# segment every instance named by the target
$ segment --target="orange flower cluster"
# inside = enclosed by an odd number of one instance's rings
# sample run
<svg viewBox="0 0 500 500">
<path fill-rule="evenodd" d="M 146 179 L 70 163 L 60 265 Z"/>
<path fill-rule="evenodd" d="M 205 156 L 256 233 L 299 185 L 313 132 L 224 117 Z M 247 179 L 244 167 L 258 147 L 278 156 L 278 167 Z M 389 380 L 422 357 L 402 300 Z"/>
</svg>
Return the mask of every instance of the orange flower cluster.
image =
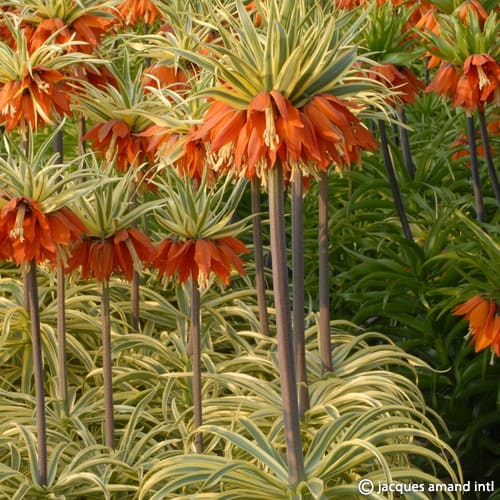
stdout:
<svg viewBox="0 0 500 500">
<path fill-rule="evenodd" d="M 495 302 L 485 299 L 478 294 L 464 303 L 458 306 L 453 309 L 453 314 L 463 316 L 465 320 L 469 321 L 469 331 L 472 336 L 472 341 L 475 346 L 475 352 L 478 352 L 489 346 L 497 356 L 500 356 L 500 308 Z"/>
<path fill-rule="evenodd" d="M 8 132 L 18 126 L 30 127 L 35 131 L 39 126 L 49 123 L 61 116 L 71 114 L 69 88 L 65 85 L 68 75 L 58 70 L 37 66 L 30 70 L 26 69 L 25 74 L 15 80 L 5 82 L 0 88 L 0 121 L 4 121 Z M 20 29 L 26 41 L 28 51 L 30 55 L 37 50 L 51 37 L 57 33 L 51 43 L 60 45 L 71 41 L 83 43 L 68 46 L 65 51 L 91 54 L 102 38 L 116 22 L 113 18 L 90 13 L 85 13 L 73 19 L 68 24 L 62 18 L 46 18 L 37 23 L 25 21 L 21 23 Z M 78 78 L 102 82 L 106 75 L 106 68 L 103 68 L 104 75 L 96 74 L 96 70 L 84 62 L 68 70 Z M 8 26 L 4 23 L 0 23 L 0 39 L 17 51 L 17 42 Z"/>
<path fill-rule="evenodd" d="M 53 42 L 57 44 L 66 43 L 70 41 L 85 42 L 85 44 L 71 46 L 70 51 L 76 51 L 91 54 L 94 47 L 98 45 L 101 39 L 109 30 L 115 21 L 95 14 L 83 14 L 68 25 L 60 18 L 49 18 L 42 21 L 33 29 L 29 37 L 29 50 L 34 51 L 46 42 L 55 32 L 59 31 Z"/>
<path fill-rule="evenodd" d="M 84 13 L 80 16 L 76 17 L 74 11 L 68 25 L 65 20 L 58 17 L 41 19 L 41 21 L 35 20 L 22 19 L 20 27 L 27 42 L 30 53 L 34 51 L 38 48 L 57 32 L 57 35 L 53 38 L 52 43 L 61 44 L 71 41 L 84 42 L 84 44 L 79 44 L 72 47 L 68 50 L 82 52 L 90 54 L 93 47 L 97 46 L 102 38 L 117 21 L 111 17 L 106 17 L 93 13 Z M 0 40 L 15 48 L 15 40 L 8 26 L 0 22 Z M 21 14 L 22 9 L 16 9 L 0 8 L 0 10 L 6 10 L 15 14 Z"/>
<path fill-rule="evenodd" d="M 370 78 L 380 81 L 390 89 L 399 93 L 396 99 L 398 99 L 404 103 L 411 103 L 415 102 L 416 96 L 420 90 L 424 88 L 425 84 L 415 76 L 409 68 L 405 67 L 397 67 L 391 63 L 385 63 L 370 67 L 369 74 Z"/>
<path fill-rule="evenodd" d="M 205 173 L 207 162 L 207 147 L 197 135 L 198 131 L 198 125 L 193 125 L 186 136 L 183 148 L 183 154 L 176 162 L 176 166 L 178 171 L 181 176 L 188 176 L 196 182 L 200 183 Z M 214 179 L 214 175 L 213 171 L 208 171 L 208 184 L 212 183 Z"/>
<path fill-rule="evenodd" d="M 434 4 L 430 4 L 423 10 L 422 14 L 415 24 L 415 27 L 422 32 L 432 33 L 439 36 L 441 33 L 441 25 L 438 16 L 439 10 Z M 470 0 L 461 4 L 457 12 L 458 16 L 463 24 L 467 25 L 469 21 L 469 16 L 473 16 L 478 20 L 478 24 L 482 26 L 489 15 L 482 5 L 478 0 Z M 442 58 L 428 51 L 424 54 L 428 57 L 427 68 L 431 69 L 444 62 Z"/>
<path fill-rule="evenodd" d="M 168 87 L 169 89 L 182 95 L 187 93 L 188 88 L 187 81 L 187 74 L 180 68 L 166 65 L 158 63 L 154 63 L 144 71 L 143 85 L 145 94 L 150 92 L 146 87 L 150 87 L 158 89 L 162 87 Z"/>
<path fill-rule="evenodd" d="M 22 78 L 5 82 L 0 89 L 0 121 L 4 122 L 7 131 L 11 131 L 18 126 L 30 127 L 34 130 L 40 126 L 51 122 L 58 117 L 71 114 L 69 89 L 65 84 L 68 75 L 60 71 L 42 66 L 37 66 L 29 70 L 27 68 Z M 68 25 L 60 18 L 51 18 L 45 19 L 35 25 L 26 22 L 22 23 L 22 32 L 27 42 L 28 52 L 31 54 L 42 46 L 54 33 L 58 32 L 52 43 L 61 44 L 71 41 L 85 42 L 83 44 L 70 46 L 67 51 L 91 54 L 94 47 L 98 45 L 101 38 L 110 28 L 114 21 L 95 14 L 83 14 Z M 16 42 L 11 31 L 0 23 L 1 27 L 0 34 L 2 40 L 16 50 Z M 76 70 L 80 77 L 92 69 L 81 63 Z"/>
<path fill-rule="evenodd" d="M 432 7 L 425 11 L 415 24 L 415 27 L 422 32 L 427 33 L 432 33 L 436 35 L 440 35 L 441 28 L 438 17 L 438 11 L 436 7 Z M 440 57 L 426 50 L 425 54 L 428 59 L 427 64 L 427 68 L 430 69 L 438 65 L 442 60 Z"/>
<path fill-rule="evenodd" d="M 300 109 L 295 108 L 286 97 L 276 90 L 262 92 L 253 98 L 247 110 L 238 110 L 224 103 L 216 101 L 210 106 L 196 137 L 211 144 L 209 152 L 218 158 L 215 169 L 227 165 L 230 158 L 238 175 L 264 178 L 268 170 L 274 167 L 279 159 L 286 181 L 292 177 L 294 168 L 302 170 L 307 177 L 319 168 L 325 171 L 332 162 L 341 168 L 359 160 L 361 149 L 376 149 L 376 144 L 370 132 L 349 109 L 346 102 L 328 94 L 314 96 L 307 104 Z"/>
<path fill-rule="evenodd" d="M 472 54 L 465 59 L 463 69 L 463 76 L 459 81 L 457 85 L 457 93 L 464 94 L 458 104 L 470 110 L 472 105 L 477 106 L 482 110 L 485 102 L 493 102 L 497 105 L 500 105 L 500 65 L 493 57 L 488 54 Z M 462 83 L 465 79 L 467 83 Z"/>
<path fill-rule="evenodd" d="M 496 105 L 500 105 L 500 66 L 490 54 L 472 54 L 466 58 L 462 71 L 451 63 L 445 61 L 437 71 L 433 80 L 426 88 L 426 92 L 434 91 L 438 94 L 452 98 L 453 106 L 462 107 L 470 113 L 477 109 L 484 112 L 484 105 L 488 102 L 492 102 Z"/>
<path fill-rule="evenodd" d="M 122 120 L 116 119 L 112 119 L 103 123 L 98 123 L 91 127 L 82 139 L 91 141 L 93 149 L 99 151 L 108 161 L 112 160 L 116 156 L 116 163 L 118 170 L 124 172 L 130 167 L 136 167 L 145 161 L 145 152 L 147 148 L 147 143 L 140 133 L 133 132 L 130 126 Z"/>
<path fill-rule="evenodd" d="M 4 123 L 6 131 L 11 131 L 19 125 L 30 127 L 34 130 L 52 120 L 54 116 L 71 114 L 70 103 L 70 95 L 63 86 L 66 76 L 59 71 L 38 66 L 34 68 L 24 76 L 22 80 L 7 81 L 0 89 L 0 121 Z"/>
<path fill-rule="evenodd" d="M 431 82 L 424 91 L 429 92 L 433 91 L 445 97 L 454 98 L 459 78 L 459 74 L 455 66 L 449 62 L 443 62 Z"/>
<path fill-rule="evenodd" d="M 0 258 L 6 260 L 11 258 L 18 264 L 29 262 L 34 259 L 38 262 L 48 261 L 54 263 L 56 259 L 58 245 L 66 246 L 80 237 L 85 230 L 85 226 L 78 217 L 69 210 L 65 208 L 46 214 L 41 211 L 39 202 L 27 197 L 19 197 L 12 199 L 5 204 L 0 212 Z"/>
<path fill-rule="evenodd" d="M 145 139 L 145 150 L 151 160 L 154 160 L 156 155 L 164 148 L 168 152 L 179 140 L 179 134 L 170 131 L 167 127 L 154 124 L 147 127 L 141 132 L 137 134 L 137 135 Z"/>
<path fill-rule="evenodd" d="M 154 256 L 154 248 L 145 234 L 134 228 L 120 230 L 109 238 L 84 237 L 76 241 L 71 247 L 71 256 L 68 260 L 66 271 L 71 272 L 80 266 L 83 280 L 94 276 L 98 282 L 109 281 L 112 273 L 123 273 L 128 281 L 132 280 L 134 269 L 138 269 L 144 265 L 151 263 Z"/>
<path fill-rule="evenodd" d="M 118 83 L 115 75 L 105 66 L 101 66 L 97 69 L 85 64 L 81 64 L 74 68 L 73 69 L 73 74 L 75 79 L 71 82 L 74 93 L 77 101 L 77 94 L 85 92 L 85 88 L 82 82 L 85 81 L 97 88 L 104 88 L 107 86 L 118 88 Z"/>
<path fill-rule="evenodd" d="M 125 0 L 116 7 L 116 9 L 123 23 L 129 26 L 134 26 L 139 23 L 142 22 L 149 25 L 153 24 L 157 18 L 161 18 L 163 17 L 161 12 L 152 0 Z"/>
<path fill-rule="evenodd" d="M 152 162 L 155 156 L 172 152 L 181 141 L 183 142 L 182 153 L 174 162 L 175 167 L 181 176 L 188 176 L 194 181 L 199 183 L 206 173 L 207 157 L 207 145 L 198 137 L 198 125 L 193 125 L 185 135 L 172 131 L 166 127 L 155 125 L 151 125 L 138 135 L 145 138 L 147 144 L 146 151 Z M 209 184 L 213 182 L 215 176 L 213 170 L 209 170 L 207 180 Z"/>
<path fill-rule="evenodd" d="M 167 238 L 158 246 L 153 262 L 153 267 L 157 268 L 160 276 L 171 277 L 177 273 L 180 284 L 190 278 L 191 278 L 202 286 L 206 284 L 212 271 L 222 283 L 229 285 L 231 269 L 235 268 L 239 274 L 245 274 L 242 261 L 238 254 L 245 253 L 249 251 L 241 241 L 233 237 L 223 237 L 215 239 L 194 239 L 183 242 L 177 241 Z"/>
<path fill-rule="evenodd" d="M 461 4 L 458 9 L 458 15 L 463 23 L 466 24 L 469 22 L 469 16 L 475 16 L 479 20 L 481 27 L 488 16 L 488 13 L 483 6 L 480 1 L 476 0 L 469 0 Z"/>
</svg>

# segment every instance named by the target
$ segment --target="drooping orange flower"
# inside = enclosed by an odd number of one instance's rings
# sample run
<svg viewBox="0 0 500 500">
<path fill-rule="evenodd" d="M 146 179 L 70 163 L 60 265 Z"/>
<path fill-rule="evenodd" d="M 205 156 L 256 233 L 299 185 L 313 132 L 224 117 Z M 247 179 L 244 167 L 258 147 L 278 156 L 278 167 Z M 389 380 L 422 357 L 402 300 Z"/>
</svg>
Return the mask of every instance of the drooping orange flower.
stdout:
<svg viewBox="0 0 500 500">
<path fill-rule="evenodd" d="M 51 18 L 43 19 L 33 30 L 29 37 L 29 41 L 28 46 L 31 53 L 42 45 L 56 32 L 58 32 L 52 43 L 63 44 L 71 41 L 86 42 L 83 44 L 74 44 L 67 49 L 72 52 L 76 51 L 91 54 L 94 47 L 98 45 L 103 36 L 107 33 L 115 21 L 112 19 L 89 13 L 78 17 L 68 25 L 65 21 L 60 18 Z"/>
<path fill-rule="evenodd" d="M 460 133 L 455 141 L 451 144 L 450 149 L 457 149 L 452 153 L 451 157 L 453 160 L 457 160 L 463 157 L 470 157 L 470 152 L 468 148 L 469 145 L 468 136 L 462 133 Z M 477 145 L 477 152 L 478 156 L 485 158 L 485 150 L 483 145 L 480 141 Z M 489 150 L 493 158 L 496 155 L 495 150 L 490 143 Z M 466 163 L 466 167 L 470 168 L 471 162 L 469 158 Z M 476 141 L 478 138 L 476 136 Z"/>
<path fill-rule="evenodd" d="M 411 103 L 415 102 L 416 97 L 419 91 L 425 87 L 424 83 L 416 77 L 410 69 L 406 67 L 397 67 L 391 63 L 384 63 L 376 66 L 372 66 L 369 71 L 369 76 L 385 85 L 390 89 L 399 93 L 396 98 L 405 103 Z"/>
<path fill-rule="evenodd" d="M 415 27 L 422 32 L 440 36 L 442 29 L 438 14 L 440 12 L 434 4 L 430 4 L 422 10 L 422 15 L 415 24 Z M 472 16 L 477 19 L 478 25 L 482 28 L 486 19 L 488 18 L 488 14 L 482 5 L 478 0 L 469 0 L 462 3 L 457 10 L 458 17 L 466 27 L 469 23 L 469 17 Z M 428 57 L 427 68 L 431 69 L 444 62 L 442 58 L 434 53 L 427 51 L 424 53 Z M 434 46 L 433 48 L 435 52 L 438 48 Z"/>
<path fill-rule="evenodd" d="M 113 237 L 113 243 L 115 256 L 120 269 L 125 275 L 128 280 L 132 280 L 134 267 L 136 268 L 141 267 L 141 264 L 150 264 L 155 254 L 154 248 L 147 236 L 142 232 L 134 228 L 130 228 L 126 230 L 119 230 Z"/>
<path fill-rule="evenodd" d="M 147 143 L 140 133 L 135 133 L 127 123 L 122 120 L 116 119 L 112 119 L 103 123 L 98 123 L 92 126 L 82 139 L 91 141 L 93 149 L 99 151 L 106 159 L 110 161 L 116 156 L 116 163 L 118 170 L 123 172 L 132 167 L 137 167 L 145 161 Z"/>
<path fill-rule="evenodd" d="M 294 168 L 300 168 L 308 177 L 316 168 L 325 169 L 333 162 L 339 167 L 346 166 L 359 159 L 360 149 L 374 149 L 376 145 L 370 133 L 350 110 L 345 102 L 328 94 L 314 96 L 303 108 L 298 109 L 292 105 L 290 101 L 277 90 L 261 92 L 253 98 L 246 111 L 235 109 L 227 104 L 216 101 L 209 108 L 198 132 L 198 137 L 211 143 L 210 151 L 226 166 L 230 158 L 238 175 L 265 178 L 267 171 L 275 166 L 279 158 L 286 181 L 292 177 Z"/>
<path fill-rule="evenodd" d="M 83 62 L 71 68 L 72 72 L 71 89 L 73 101 L 78 104 L 80 95 L 85 95 L 88 89 L 88 83 L 92 87 L 105 90 L 108 87 L 112 87 L 118 89 L 119 85 L 116 77 L 109 68 L 103 65 L 96 67 Z"/>
<path fill-rule="evenodd" d="M 0 241 L 2 249 L 1 253 L 2 259 L 11 258 L 18 264 L 29 262 L 34 259 L 38 262 L 48 261 L 54 263 L 56 259 L 58 245 L 67 247 L 73 241 L 79 238 L 85 230 L 85 226 L 77 216 L 67 208 L 63 208 L 45 215 L 40 208 L 40 203 L 27 197 L 17 197 L 7 202 L 0 212 Z"/>
<path fill-rule="evenodd" d="M 145 150 L 152 163 L 159 156 L 173 154 L 175 149 L 181 145 L 181 152 L 177 154 L 173 164 L 180 176 L 187 176 L 199 183 L 204 175 L 206 175 L 207 157 L 208 153 L 207 146 L 198 136 L 198 125 L 192 125 L 186 134 L 171 130 L 167 127 L 153 124 L 148 127 L 142 132 L 138 134 L 145 139 Z M 212 183 L 215 177 L 214 173 L 211 169 L 208 173 L 207 183 Z"/>
<path fill-rule="evenodd" d="M 198 131 L 198 135 L 200 139 L 205 140 L 212 143 L 212 152 L 218 152 L 223 145 L 234 143 L 237 139 L 241 129 L 245 125 L 246 121 L 245 114 L 247 113 L 243 110 L 237 110 L 225 103 L 218 101 L 214 101 L 209 107 L 205 115 L 203 124 Z M 226 126 L 228 124 L 231 126 Z"/>
<path fill-rule="evenodd" d="M 187 84 L 187 77 L 185 72 L 181 68 L 158 63 L 154 63 L 144 71 L 143 85 L 146 94 L 150 92 L 147 87 L 157 88 L 166 87 L 182 95 L 186 93 L 189 88 Z"/>
<path fill-rule="evenodd" d="M 458 15 L 463 23 L 463 24 L 467 25 L 469 21 L 469 16 L 472 15 L 476 17 L 479 21 L 481 26 L 483 25 L 485 20 L 488 18 L 488 13 L 483 6 L 478 0 L 468 0 L 460 5 L 458 9 Z"/>
<path fill-rule="evenodd" d="M 43 45 L 47 40 L 50 37 L 57 32 L 57 34 L 53 40 L 53 42 L 58 44 L 67 43 L 71 38 L 71 33 L 70 31 L 62 19 L 58 18 L 49 18 L 41 21 L 32 32 L 29 37 L 28 42 L 29 51 L 32 52 Z"/>
<path fill-rule="evenodd" d="M 151 160 L 154 161 L 156 156 L 164 147 L 167 151 L 177 143 L 179 139 L 179 134 L 173 132 L 167 127 L 155 124 L 152 124 L 144 129 L 143 131 L 137 134 L 138 135 L 144 138 L 145 150 Z"/>
<path fill-rule="evenodd" d="M 161 11 L 156 6 L 154 2 L 150 0 L 123 0 L 116 8 L 117 11 L 123 23 L 128 26 L 134 26 L 143 21 L 145 24 L 152 25 L 157 18 L 163 18 Z"/>
<path fill-rule="evenodd" d="M 7 13 L 15 15 L 13 16 L 19 19 L 19 24 L 18 29 L 22 31 L 25 38 L 29 39 L 33 31 L 32 27 L 21 15 L 22 9 L 13 7 L 5 6 L 0 6 L 0 13 L 3 15 Z M 12 28 L 6 22 L 2 21 L 0 24 L 0 41 L 1 41 L 13 49 L 17 49 L 17 42 L 15 37 L 12 32 Z"/>
<path fill-rule="evenodd" d="M 452 103 L 454 107 L 462 107 L 470 113 L 480 105 L 478 89 L 476 83 L 474 76 L 462 74 L 458 81 Z"/>
<path fill-rule="evenodd" d="M 436 7 L 430 7 L 422 13 L 422 15 L 415 25 L 417 29 L 424 33 L 431 33 L 439 36 L 441 31 L 441 26 L 438 17 L 438 11 Z M 427 64 L 427 68 L 431 69 L 435 67 L 444 61 L 439 56 L 429 51 L 425 51 L 425 55 L 428 59 Z M 436 49 L 434 46 L 434 50 Z"/>
<path fill-rule="evenodd" d="M 456 107 L 463 107 L 467 112 L 472 113 L 476 108 L 483 112 L 485 103 L 493 101 L 498 105 L 500 102 L 500 66 L 487 54 L 482 54 L 478 55 L 472 55 L 467 58 L 464 64 L 464 71 L 458 80 L 452 104 Z"/>
<path fill-rule="evenodd" d="M 288 102 L 279 108 L 272 94 L 279 95 L 276 91 L 259 93 L 250 103 L 248 110 L 237 110 L 224 103 L 214 102 L 207 111 L 204 122 L 198 132 L 198 137 L 210 143 L 210 152 L 217 156 L 217 162 L 213 167 L 218 168 L 222 165 L 226 165 L 228 160 L 234 157 L 234 165 L 237 171 L 244 173 L 248 177 L 261 176 L 265 170 L 274 166 L 278 157 L 279 150 L 283 150 L 287 147 L 277 134 L 277 126 L 276 121 L 280 119 L 282 111 L 289 120 L 289 126 L 287 130 L 291 133 L 293 127 L 303 127 L 299 120 L 298 111 Z M 290 109 L 291 115 L 287 116 Z"/>
<path fill-rule="evenodd" d="M 158 269 L 159 276 L 170 277 L 177 275 L 180 284 L 190 278 L 205 287 L 212 272 L 219 280 L 227 286 L 230 281 L 230 275 L 233 268 L 240 274 L 245 274 L 242 261 L 238 254 L 244 254 L 250 252 L 240 240 L 230 236 L 214 239 L 194 239 L 181 242 L 168 238 L 162 241 L 157 248 L 152 267 Z"/>
<path fill-rule="evenodd" d="M 51 122 L 57 117 L 70 114 L 70 95 L 65 86 L 66 75 L 57 70 L 39 66 L 32 69 L 20 80 L 14 80 L 4 83 L 0 90 L 0 121 L 4 123 L 6 130 L 11 131 L 20 125 L 28 126 L 35 130 L 40 126 Z"/>
<path fill-rule="evenodd" d="M 186 136 L 183 147 L 183 153 L 175 164 L 178 171 L 181 176 L 188 176 L 199 184 L 205 173 L 207 165 L 207 157 L 208 153 L 206 144 L 201 141 L 197 135 L 199 126 L 197 125 L 192 125 Z M 209 185 L 214 181 L 215 176 L 213 171 L 209 169 L 207 181 Z"/>
<path fill-rule="evenodd" d="M 359 161 L 362 150 L 375 150 L 377 145 L 371 133 L 349 109 L 347 102 L 327 94 L 314 96 L 304 107 L 301 116 L 304 125 L 304 139 L 301 159 L 305 164 L 315 163 L 324 171 L 332 162 L 339 170 Z"/>
<path fill-rule="evenodd" d="M 6 232 L 0 232 L 0 260 L 4 261 L 9 259 L 11 252 L 11 247 L 10 240 Z M 7 201 L 7 196 L 0 190 L 0 211 L 6 205 Z"/>
<path fill-rule="evenodd" d="M 98 282 L 109 281 L 112 273 L 124 274 L 127 280 L 132 281 L 134 269 L 139 269 L 152 262 L 155 252 L 154 248 L 145 234 L 134 228 L 120 230 L 111 237 L 103 238 L 85 236 L 76 241 L 71 247 L 71 256 L 68 260 L 67 273 L 80 267 L 83 280 L 94 276 Z"/>
<path fill-rule="evenodd" d="M 477 107 L 483 111 L 485 103 L 494 101 L 496 105 L 500 105 L 500 66 L 491 55 L 485 53 L 481 54 L 473 54 L 467 57 L 464 62 L 463 71 L 468 83 L 470 90 L 465 92 L 473 96 L 468 101 L 465 97 L 463 102 L 458 98 L 458 102 L 466 109 L 470 111 Z"/>
<path fill-rule="evenodd" d="M 407 31 L 411 30 L 418 26 L 422 19 L 426 16 L 428 12 L 435 9 L 435 5 L 431 2 L 427 0 L 393 0 L 393 5 L 398 6 L 404 4 L 408 8 L 409 12 L 409 17 L 407 22 L 405 25 L 404 30 Z M 410 36 L 415 37 L 419 36 L 416 34 L 410 34 Z"/>
<path fill-rule="evenodd" d="M 471 342 L 474 343 L 476 353 L 488 347 L 498 356 L 500 356 L 500 307 L 493 301 L 488 300 L 478 295 L 476 295 L 464 303 L 458 306 L 453 309 L 453 314 L 459 316 L 464 316 L 465 320 L 469 321 L 469 332 L 471 336 Z"/>
<path fill-rule="evenodd" d="M 440 95 L 447 97 L 454 97 L 460 77 L 459 72 L 453 64 L 445 61 L 438 69 L 431 83 L 426 87 L 425 91 L 429 92 L 433 91 Z"/>
</svg>

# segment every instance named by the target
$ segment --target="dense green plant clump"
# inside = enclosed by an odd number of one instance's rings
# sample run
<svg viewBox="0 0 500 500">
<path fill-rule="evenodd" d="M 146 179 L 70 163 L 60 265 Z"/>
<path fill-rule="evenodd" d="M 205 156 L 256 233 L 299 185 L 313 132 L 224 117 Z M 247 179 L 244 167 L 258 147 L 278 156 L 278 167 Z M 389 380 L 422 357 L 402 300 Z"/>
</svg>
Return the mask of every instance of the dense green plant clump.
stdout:
<svg viewBox="0 0 500 500">
<path fill-rule="evenodd" d="M 500 41 L 495 2 L 316 0 L 220 0 L 207 2 L 152 0 L 7 0 L 0 9 L 0 499 L 304 499 L 467 498 L 462 486 L 472 483 L 493 484 L 499 473 L 500 357 L 500 192 L 495 154 L 500 148 Z M 497 491 L 474 492 L 474 499 L 499 498 Z"/>
</svg>

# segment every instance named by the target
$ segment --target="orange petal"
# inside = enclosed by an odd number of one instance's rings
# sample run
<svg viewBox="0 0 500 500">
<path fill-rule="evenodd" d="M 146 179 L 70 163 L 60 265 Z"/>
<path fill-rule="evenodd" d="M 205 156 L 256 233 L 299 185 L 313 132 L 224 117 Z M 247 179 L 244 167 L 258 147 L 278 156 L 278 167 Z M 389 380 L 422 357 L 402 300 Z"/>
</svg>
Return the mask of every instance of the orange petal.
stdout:
<svg viewBox="0 0 500 500">
<path fill-rule="evenodd" d="M 195 246 L 194 259 L 200 270 L 204 275 L 209 276 L 211 268 L 210 266 L 214 249 L 212 248 L 213 244 L 210 240 L 202 239 L 196 239 Z"/>
<path fill-rule="evenodd" d="M 216 152 L 223 146 L 235 140 L 237 137 L 240 130 L 245 125 L 245 111 L 234 110 L 232 114 L 225 120 L 221 128 L 215 131 L 212 141 L 211 148 L 212 151 Z"/>
<path fill-rule="evenodd" d="M 151 262 L 155 254 L 155 250 L 148 237 L 142 232 L 135 228 L 129 228 L 128 231 L 129 236 L 133 243 L 135 249 L 138 255 L 142 262 L 147 263 Z"/>
<path fill-rule="evenodd" d="M 485 301 L 480 295 L 476 295 L 471 298 L 464 303 L 457 306 L 453 309 L 452 314 L 455 315 L 468 315 L 473 310 L 480 304 Z"/>
<path fill-rule="evenodd" d="M 270 93 L 266 91 L 262 91 L 253 98 L 250 103 L 248 108 L 249 112 L 256 111 L 264 111 L 269 108 L 273 105 L 271 104 Z"/>
</svg>

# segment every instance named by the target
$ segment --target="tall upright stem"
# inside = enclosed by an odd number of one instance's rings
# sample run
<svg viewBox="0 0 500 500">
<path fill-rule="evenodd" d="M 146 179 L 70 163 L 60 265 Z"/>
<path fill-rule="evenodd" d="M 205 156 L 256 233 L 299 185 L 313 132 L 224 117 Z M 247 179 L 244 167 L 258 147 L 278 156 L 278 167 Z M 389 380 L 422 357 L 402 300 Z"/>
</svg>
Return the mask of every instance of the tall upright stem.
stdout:
<svg viewBox="0 0 500 500">
<path fill-rule="evenodd" d="M 254 258 L 256 277 L 256 286 L 258 306 L 260 331 L 265 336 L 269 335 L 268 326 L 268 321 L 264 267 L 263 249 L 262 226 L 260 192 L 260 186 L 258 177 L 251 178 L 251 205 L 253 217 L 252 218 L 254 254 Z"/>
<path fill-rule="evenodd" d="M 323 372 L 327 372 L 332 371 L 331 339 L 330 334 L 330 302 L 329 279 L 329 261 L 328 248 L 329 244 L 328 229 L 328 173 L 321 170 L 319 182 L 319 234 L 318 238 L 319 252 L 319 346 Z"/>
<path fill-rule="evenodd" d="M 139 330 L 139 321 L 140 299 L 139 295 L 140 287 L 140 280 L 141 276 L 138 270 L 134 269 L 132 276 L 131 285 L 130 295 L 131 307 L 131 327 L 133 331 L 138 332 Z M 132 182 L 130 188 L 130 210 L 136 208 L 137 204 L 137 186 L 136 182 Z M 134 222 L 134 227 L 136 225 Z"/>
<path fill-rule="evenodd" d="M 43 363 L 41 334 L 37 278 L 37 267 L 35 259 L 32 259 L 28 265 L 29 266 L 26 275 L 26 284 L 28 285 L 29 305 L 31 329 L 31 336 L 33 355 L 33 368 L 35 388 L 36 422 L 38 453 L 38 476 L 37 480 L 40 485 L 47 485 L 47 435 L 45 405 L 44 388 Z"/>
<path fill-rule="evenodd" d="M 131 284 L 131 298 L 130 296 L 131 304 L 131 327 L 133 331 L 138 332 L 139 330 L 139 308 L 140 310 L 139 301 L 140 279 L 140 272 L 134 269 Z"/>
<path fill-rule="evenodd" d="M 64 137 L 63 130 L 59 129 L 55 135 L 54 137 L 53 144 L 53 150 L 57 155 L 57 161 L 61 164 L 64 160 Z"/>
<path fill-rule="evenodd" d="M 191 284 L 191 314 L 190 335 L 191 361 L 193 373 L 193 396 L 194 418 L 194 429 L 197 430 L 202 424 L 202 397 L 201 374 L 201 330 L 200 307 L 200 294 L 198 286 L 196 282 L 192 279 Z M 196 453 L 203 453 L 203 436 L 201 432 L 195 432 L 194 441 Z"/>
<path fill-rule="evenodd" d="M 413 161 L 410 144 L 409 138 L 408 131 L 405 127 L 400 125 L 399 128 L 400 142 L 402 150 L 404 162 L 409 175 L 411 179 L 415 179 L 415 167 Z M 398 113 L 398 117 L 401 123 L 405 125 L 407 121 L 405 112 L 403 107 Z"/>
<path fill-rule="evenodd" d="M 304 266 L 304 222 L 303 211 L 304 207 L 303 190 L 303 181 L 302 174 L 297 173 L 292 183 L 292 277 L 293 281 L 292 285 L 293 295 L 292 315 L 293 331 L 295 351 L 295 362 L 297 370 L 297 381 L 299 385 L 298 397 L 299 411 L 300 416 L 303 416 L 310 406 L 310 402 L 307 379 L 306 350 L 304 312 L 305 307 L 304 304 L 304 281 L 305 277 Z"/>
<path fill-rule="evenodd" d="M 30 310 L 30 301 L 29 292 L 30 286 L 28 280 L 28 270 L 24 265 L 22 270 L 23 276 L 23 300 L 25 309 L 28 311 Z M 26 158 L 28 158 L 30 145 L 29 140 L 28 130 L 26 126 L 22 126 L 20 130 L 20 145 L 23 152 Z"/>
<path fill-rule="evenodd" d="M 62 402 L 64 413 L 67 415 L 69 411 L 68 400 L 68 386 L 67 363 L 67 356 L 66 351 L 67 347 L 66 336 L 65 292 L 65 278 L 64 267 L 62 263 L 57 263 L 57 286 L 56 290 L 57 298 L 57 333 L 58 343 L 57 347 L 58 365 L 58 383 L 59 397 Z"/>
<path fill-rule="evenodd" d="M 56 270 L 57 276 L 57 284 L 56 288 L 57 300 L 57 337 L 58 341 L 57 348 L 58 374 L 57 374 L 59 397 L 62 402 L 64 412 L 67 416 L 69 410 L 67 393 L 68 387 L 67 362 L 66 348 L 67 344 L 66 339 L 66 322 L 65 299 L 65 278 L 64 267 L 62 263 L 58 261 Z M 59 129 L 54 137 L 53 148 L 58 157 L 57 161 L 62 164 L 64 160 L 64 140 L 63 129 Z"/>
<path fill-rule="evenodd" d="M 85 145 L 85 141 L 83 139 L 86 133 L 86 120 L 84 115 L 80 114 L 78 118 L 78 149 L 79 155 L 84 155 L 86 151 Z"/>
<path fill-rule="evenodd" d="M 486 119 L 484 111 L 478 111 L 479 119 L 481 139 L 485 153 L 486 162 L 489 176 L 497 203 L 500 207 L 500 187 L 491 151 Z"/>
<path fill-rule="evenodd" d="M 475 201 L 476 213 L 476 217 L 478 221 L 483 222 L 485 221 L 485 209 L 484 205 L 480 179 L 475 134 L 474 118 L 471 114 L 467 114 L 466 120 L 467 126 L 468 140 L 471 165 L 471 177 Z"/>
<path fill-rule="evenodd" d="M 101 331 L 102 335 L 103 367 L 103 380 L 104 402 L 105 417 L 104 428 L 104 442 L 107 447 L 114 449 L 114 408 L 113 397 L 112 374 L 112 353 L 111 336 L 110 315 L 109 284 L 106 280 L 101 283 Z"/>
<path fill-rule="evenodd" d="M 383 120 L 378 120 L 380 139 L 383 157 L 390 185 L 397 212 L 402 226 L 405 237 L 408 241 L 413 241 L 413 236 L 408 221 L 402 198 L 397 181 L 392 160 L 389 149 L 386 128 L 385 124 Z"/>
<path fill-rule="evenodd" d="M 429 70 L 428 65 L 430 58 L 429 54 L 424 57 L 424 81 L 425 85 L 428 85 L 429 83 Z"/>
<path fill-rule="evenodd" d="M 277 341 L 281 390 L 288 469 L 289 486 L 293 489 L 303 480 L 305 475 L 303 458 L 297 395 L 297 388 L 291 322 L 288 276 L 284 219 L 284 186 L 281 165 L 277 164 L 269 171 L 269 195 L 270 227 L 272 262 L 273 286 L 275 301 Z"/>
</svg>

